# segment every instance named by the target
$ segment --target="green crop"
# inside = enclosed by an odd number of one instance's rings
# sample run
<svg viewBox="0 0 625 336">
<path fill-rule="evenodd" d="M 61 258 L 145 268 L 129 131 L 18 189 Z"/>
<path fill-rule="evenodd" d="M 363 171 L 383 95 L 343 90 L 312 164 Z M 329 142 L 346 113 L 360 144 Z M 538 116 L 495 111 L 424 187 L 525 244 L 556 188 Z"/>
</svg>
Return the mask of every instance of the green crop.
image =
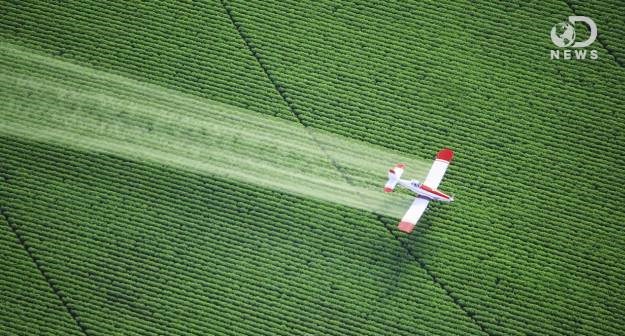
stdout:
<svg viewBox="0 0 625 336">
<path fill-rule="evenodd" d="M 5 110 L 2 115 L 5 121 L 0 127 L 2 133 L 40 141 L 60 144 L 68 147 L 119 155 L 141 161 L 149 161 L 212 175 L 230 178 L 238 181 L 319 200 L 336 203 L 388 216 L 401 217 L 413 197 L 405 193 L 384 194 L 379 191 L 386 180 L 385 171 L 396 162 L 403 162 L 410 168 L 409 173 L 422 179 L 432 162 L 407 157 L 406 155 L 320 131 L 306 133 L 301 125 L 208 100 L 201 100 L 157 87 L 77 66 L 17 49 L 13 45 L 0 46 L 0 67 L 6 75 L 0 76 L 0 83 L 5 91 Z M 345 177 L 332 163 L 344 169 Z"/>
<path fill-rule="evenodd" d="M 176 1 L 140 2 L 8 2 L 0 4 L 0 221 L 6 228 L 0 284 L 6 314 L 0 315 L 0 334 L 150 335 L 154 334 L 285 335 L 470 335 L 621 335 L 625 298 L 623 251 L 624 116 L 623 30 L 619 3 L 578 1 L 501 3 L 473 2 L 372 2 L 226 1 L 207 3 Z M 445 145 L 457 153 L 440 188 L 456 196 L 450 205 L 432 204 L 410 237 L 394 230 L 402 206 L 385 208 L 380 187 L 389 166 L 408 159 L 407 177 L 422 178 L 435 152 Z M 589 16 L 598 24 L 599 38 L 590 48 L 598 50 L 598 61 L 550 60 L 550 28 L 573 14 Z M 245 168 L 249 175 L 234 175 L 227 169 L 229 162 Z M 279 177 L 286 176 L 309 187 L 294 190 Z M 410 200 L 405 192 L 389 197 Z"/>
</svg>

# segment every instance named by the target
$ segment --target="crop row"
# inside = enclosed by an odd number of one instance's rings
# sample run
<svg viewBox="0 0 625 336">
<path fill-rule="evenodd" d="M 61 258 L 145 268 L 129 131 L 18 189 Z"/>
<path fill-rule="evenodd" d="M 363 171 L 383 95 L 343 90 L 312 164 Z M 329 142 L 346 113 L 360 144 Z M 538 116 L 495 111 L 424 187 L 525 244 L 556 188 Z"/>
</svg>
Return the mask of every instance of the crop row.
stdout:
<svg viewBox="0 0 625 336">
<path fill-rule="evenodd" d="M 474 317 L 495 334 L 533 333 L 544 334 L 574 333 L 575 324 L 602 334 L 618 333 L 618 307 L 622 307 L 623 269 L 619 261 L 624 246 L 617 236 L 624 216 L 618 200 L 624 196 L 619 186 L 624 179 L 620 106 L 622 102 L 622 78 L 607 70 L 608 56 L 591 66 L 586 63 L 559 64 L 542 59 L 550 46 L 547 31 L 552 17 L 535 20 L 545 12 L 564 18 L 571 14 L 563 3 L 525 5 L 523 16 L 500 4 L 418 4 L 408 7 L 344 4 L 334 13 L 298 4 L 253 2 L 245 5 L 228 5 L 265 66 L 285 91 L 286 100 L 308 125 L 426 157 L 441 145 L 451 145 L 459 153 L 442 187 L 457 194 L 458 202 L 448 207 L 433 207 L 407 242 Z M 263 75 L 248 54 L 233 58 L 230 52 L 243 47 L 219 5 L 210 9 L 208 20 L 195 19 L 202 10 L 189 4 L 137 8 L 138 15 L 117 5 L 106 8 L 70 4 L 64 8 L 27 5 L 1 23 L 9 31 L 24 22 L 46 22 L 45 32 L 31 23 L 15 41 L 47 50 L 80 45 L 79 49 L 66 48 L 65 58 L 87 62 L 173 88 L 245 106 L 273 115 L 285 109 L 267 82 L 249 74 Z M 268 205 L 261 210 L 242 199 L 230 204 L 230 192 L 214 194 L 232 207 L 231 216 L 246 212 L 250 216 L 273 213 L 290 226 L 275 226 L 275 230 L 287 232 L 297 226 L 309 230 L 311 210 L 327 206 L 315 203 L 301 209 L 302 218 L 291 222 L 292 205 L 260 197 L 254 201 Z M 331 208 L 313 216 L 337 215 L 330 225 L 315 224 L 314 236 L 327 234 L 344 235 L 340 220 L 344 218 L 351 233 L 358 230 L 359 216 Z M 221 33 L 225 30 L 233 39 L 216 39 L 210 49 L 217 57 L 203 52 L 205 41 L 180 27 L 206 25 L 206 21 L 225 23 L 204 30 Z M 314 241 L 312 235 L 294 237 L 296 245 Z M 224 66 L 250 70 L 223 75 Z M 215 78 L 206 79 L 207 69 L 218 68 Z M 340 242 L 353 249 L 364 249 L 363 244 Z M 193 209 L 180 205 L 177 217 Z M 400 18 L 401 25 L 389 24 L 389 17 Z M 371 220 L 359 223 L 372 228 L 379 224 Z M 172 16 L 185 17 L 186 23 L 170 20 Z M 330 236 L 324 246 L 337 244 Z M 511 33 L 519 33 L 524 38 L 511 38 Z M 81 34 L 74 33 L 78 21 Z M 420 15 L 403 15 L 407 10 Z M 142 201 L 137 206 L 150 209 Z"/>
<path fill-rule="evenodd" d="M 302 129 L 296 125 L 243 115 L 239 112 L 226 113 L 218 110 L 218 106 L 200 107 L 191 100 L 179 97 L 167 99 L 148 90 L 141 93 L 137 83 L 122 83 L 88 75 L 66 72 L 67 68 L 54 67 L 20 57 L 7 57 L 0 58 L 0 67 L 11 68 L 12 78 L 3 78 L 1 85 L 6 88 L 5 98 L 16 102 L 14 113 L 9 110 L 4 113 L 13 121 L 32 126 L 36 124 L 48 126 L 56 125 L 60 128 L 72 127 L 73 133 L 88 132 L 94 137 L 93 129 L 102 130 L 98 125 L 106 126 L 106 130 L 125 130 L 120 135 L 112 131 L 105 135 L 108 140 L 118 137 L 133 139 L 129 132 L 139 132 L 143 144 L 162 151 L 166 142 L 174 144 L 170 152 L 177 154 L 183 146 L 196 151 L 190 155 L 210 156 L 213 165 L 219 155 L 227 155 L 220 158 L 229 167 L 237 158 L 245 161 L 239 170 L 251 170 L 256 168 L 248 162 L 256 162 L 282 169 L 289 173 L 306 171 L 308 175 L 322 176 L 329 180 L 339 180 L 338 173 L 327 161 L 327 157 L 315 143 L 302 134 Z M 361 183 L 379 189 L 377 178 L 361 168 L 357 162 L 349 162 L 351 177 Z M 333 149 L 335 140 L 330 137 L 328 147 L 341 155 L 341 161 L 346 159 L 344 153 L 352 153 L 354 149 L 347 148 Z M 29 101 L 20 101 L 27 91 L 30 96 Z M 49 113 L 48 106 L 55 106 L 55 113 Z M 236 127 L 232 122 L 239 122 L 246 127 Z M 29 106 L 25 113 L 19 105 Z"/>
<path fill-rule="evenodd" d="M 598 42 L 610 52 L 610 55 L 614 56 L 621 66 L 625 63 L 625 50 L 620 42 L 625 36 L 625 29 L 619 21 L 617 13 L 622 10 L 621 4 L 617 2 L 603 1 L 570 1 L 571 6 L 576 13 L 592 18 L 595 22 L 601 35 Z M 605 57 L 609 57 L 607 54 Z"/>
<path fill-rule="evenodd" d="M 10 14 L 2 22 L 2 35 L 5 39 L 36 48 L 100 68 L 109 70 L 186 92 L 273 114 L 288 115 L 269 82 L 258 68 L 252 56 L 243 48 L 235 31 L 227 20 L 221 7 L 209 6 L 191 12 L 200 17 L 193 21 L 171 20 L 171 8 L 155 3 L 148 8 L 133 8 L 132 4 L 123 3 L 102 5 L 94 2 L 87 6 L 82 3 L 69 3 L 59 6 L 53 4 L 33 3 L 12 4 L 7 10 Z M 177 39 L 172 39 L 171 33 L 176 35 Z"/>
<path fill-rule="evenodd" d="M 28 157 L 37 157 L 28 179 L 18 176 L 11 177 L 12 206 L 9 210 L 52 274 L 85 317 L 90 327 L 99 333 L 113 332 L 90 305 L 103 300 L 102 293 L 89 287 L 106 285 L 108 293 L 116 287 L 131 289 L 144 310 L 134 311 L 131 304 L 113 306 L 125 310 L 131 330 L 139 334 L 149 331 L 134 323 L 151 321 L 151 327 L 160 328 L 149 312 L 165 304 L 172 308 L 159 310 L 164 322 L 177 319 L 191 331 L 207 331 L 212 323 L 221 324 L 233 319 L 245 334 L 254 327 L 258 332 L 281 333 L 279 324 L 286 324 L 297 333 L 318 333 L 320 323 L 328 334 L 355 333 L 403 333 L 413 329 L 415 325 L 404 330 L 396 329 L 381 317 L 387 314 L 421 316 L 419 326 L 433 333 L 450 333 L 458 326 L 432 328 L 438 319 L 458 319 L 453 306 L 436 287 L 397 283 L 395 290 L 401 294 L 395 303 L 382 305 L 377 302 L 381 288 L 376 280 L 398 271 L 393 264 L 383 260 L 393 259 L 399 248 L 375 223 L 348 226 L 332 206 L 327 213 L 314 203 L 290 197 L 276 201 L 282 208 L 294 208 L 285 215 L 274 214 L 266 193 L 207 179 L 170 171 L 165 175 L 154 166 L 147 170 L 140 165 L 129 166 L 106 157 L 96 158 L 74 154 L 62 161 L 63 152 L 46 150 L 31 151 L 33 146 L 14 144 L 6 154 L 17 168 L 28 163 Z M 77 281 L 73 279 L 101 272 L 117 284 L 111 288 L 102 280 Z M 211 314 L 187 314 L 188 309 L 213 310 Z M 352 214 L 353 219 L 365 223 L 373 219 Z M 311 235 L 310 226 L 317 227 L 316 236 Z M 320 216 L 310 216 L 310 211 L 321 212 Z M 229 313 L 214 311 L 217 306 Z M 373 310 L 380 313 L 367 318 Z M 247 214 L 240 210 L 255 209 Z M 203 190 L 197 190 L 197 184 L 203 185 Z M 163 330 L 172 330 L 166 323 Z M 93 175 L 96 166 L 100 173 Z"/>
<path fill-rule="evenodd" d="M 309 6 L 282 2 L 273 4 L 231 4 L 233 15 L 245 30 L 264 63 L 307 124 L 414 154 L 437 150 L 437 144 L 452 146 L 458 154 L 441 188 L 457 194 L 456 204 L 431 210 L 408 241 L 436 275 L 494 334 L 529 332 L 544 334 L 574 333 L 570 327 L 577 320 L 582 329 L 608 334 L 618 331 L 618 315 L 608 309 L 596 308 L 606 301 L 616 307 L 622 306 L 622 290 L 613 298 L 614 290 L 622 287 L 622 243 L 615 243 L 624 215 L 616 200 L 624 195 L 618 186 L 625 175 L 621 168 L 623 137 L 616 125 L 622 124 L 622 115 L 617 112 L 624 99 L 618 92 L 624 82 L 605 66 L 588 67 L 581 63 L 568 65 L 566 69 L 533 51 L 549 47 L 548 31 L 528 17 L 508 17 L 502 25 L 496 18 L 508 14 L 496 4 L 488 5 L 474 16 L 464 16 L 457 4 L 444 3 L 434 9 L 428 4 L 414 5 L 420 19 L 404 17 L 400 26 L 389 24 L 385 17 L 401 10 L 393 6 L 359 11 L 347 7 L 343 14 L 334 14 Z M 542 4 L 532 11 L 568 9 L 563 4 Z M 584 74 L 581 82 L 561 75 L 572 71 Z M 523 31 L 524 39 L 511 39 L 509 32 L 516 29 Z M 431 36 L 438 38 L 435 45 L 423 38 Z M 478 48 L 483 45 L 491 48 L 489 53 Z M 483 30 L 491 31 L 485 40 Z M 609 58 L 598 63 L 609 64 Z M 563 12 L 562 19 L 572 14 Z"/>
<path fill-rule="evenodd" d="M 35 267 L 33 261 L 19 243 L 15 234 L 11 230 L 4 213 L 0 218 L 0 239 L 2 243 L 2 257 L 0 261 L 0 292 L 2 296 L 2 313 L 0 319 L 0 334 L 13 335 L 23 335 L 46 334 L 53 332 L 57 332 L 67 335 L 79 335 L 79 330 L 76 325 L 51 289 L 45 282 L 43 276 Z M 2 201 L 0 205 L 4 210 L 7 205 L 4 198 L 0 198 Z"/>
</svg>

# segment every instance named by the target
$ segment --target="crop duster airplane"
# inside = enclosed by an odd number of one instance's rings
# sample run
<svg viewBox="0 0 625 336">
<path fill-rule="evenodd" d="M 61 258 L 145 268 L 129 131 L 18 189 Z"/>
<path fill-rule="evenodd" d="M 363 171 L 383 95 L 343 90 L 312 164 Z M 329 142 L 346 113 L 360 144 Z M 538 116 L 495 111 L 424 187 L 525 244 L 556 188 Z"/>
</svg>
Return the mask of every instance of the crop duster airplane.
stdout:
<svg viewBox="0 0 625 336">
<path fill-rule="evenodd" d="M 397 184 L 416 193 L 416 197 L 398 225 L 398 229 L 403 232 L 410 233 L 426 209 L 430 201 L 434 201 L 449 202 L 453 201 L 453 197 L 447 195 L 437 189 L 452 159 L 454 154 L 451 149 L 446 148 L 439 151 L 433 164 L 423 184 L 416 180 L 407 180 L 401 179 L 405 166 L 404 164 L 398 164 L 389 170 L 388 175 L 388 180 L 384 188 L 384 192 L 392 192 L 395 188 Z"/>
</svg>

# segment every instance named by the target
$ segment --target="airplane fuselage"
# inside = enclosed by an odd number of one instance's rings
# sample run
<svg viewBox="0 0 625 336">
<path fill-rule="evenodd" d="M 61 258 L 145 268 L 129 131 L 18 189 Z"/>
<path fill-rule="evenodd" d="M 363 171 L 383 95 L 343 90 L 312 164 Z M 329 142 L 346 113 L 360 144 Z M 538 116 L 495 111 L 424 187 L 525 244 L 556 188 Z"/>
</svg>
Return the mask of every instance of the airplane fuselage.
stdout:
<svg viewBox="0 0 625 336">
<path fill-rule="evenodd" d="M 454 201 L 452 197 L 442 192 L 437 189 L 431 188 L 417 181 L 413 180 L 399 180 L 399 184 L 408 189 L 412 191 L 420 196 L 433 201 L 449 202 Z"/>
<path fill-rule="evenodd" d="M 435 188 L 439 186 L 448 167 L 454 155 L 453 150 L 448 148 L 444 148 L 437 152 L 436 157 L 423 183 L 421 183 L 417 180 L 402 180 L 401 177 L 407 165 L 400 163 L 397 164 L 388 171 L 388 178 L 384 186 L 384 192 L 389 193 L 394 191 L 398 185 L 415 193 L 414 199 L 397 226 L 400 231 L 407 233 L 411 233 L 426 210 L 430 201 L 451 202 L 454 198 L 448 195 Z"/>
</svg>

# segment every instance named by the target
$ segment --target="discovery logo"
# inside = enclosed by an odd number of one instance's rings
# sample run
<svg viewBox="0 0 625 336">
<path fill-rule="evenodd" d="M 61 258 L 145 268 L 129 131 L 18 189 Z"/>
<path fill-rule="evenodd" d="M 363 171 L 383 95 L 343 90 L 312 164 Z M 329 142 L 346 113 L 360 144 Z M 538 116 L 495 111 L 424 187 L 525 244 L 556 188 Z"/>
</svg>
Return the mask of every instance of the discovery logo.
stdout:
<svg viewBox="0 0 625 336">
<path fill-rule="evenodd" d="M 568 16 L 568 22 L 562 22 L 555 25 L 553 27 L 550 34 L 552 42 L 558 47 L 563 49 L 551 50 L 550 53 L 550 60 L 558 59 L 571 60 L 571 59 L 582 60 L 588 58 L 592 60 L 598 59 L 598 54 L 597 50 L 592 50 L 582 49 L 591 45 L 595 40 L 597 36 L 597 27 L 593 20 L 588 17 L 582 16 Z M 584 41 L 576 41 L 575 25 L 578 21 L 584 23 L 590 28 L 590 36 Z M 575 49 L 565 49 L 569 47 Z"/>
</svg>

